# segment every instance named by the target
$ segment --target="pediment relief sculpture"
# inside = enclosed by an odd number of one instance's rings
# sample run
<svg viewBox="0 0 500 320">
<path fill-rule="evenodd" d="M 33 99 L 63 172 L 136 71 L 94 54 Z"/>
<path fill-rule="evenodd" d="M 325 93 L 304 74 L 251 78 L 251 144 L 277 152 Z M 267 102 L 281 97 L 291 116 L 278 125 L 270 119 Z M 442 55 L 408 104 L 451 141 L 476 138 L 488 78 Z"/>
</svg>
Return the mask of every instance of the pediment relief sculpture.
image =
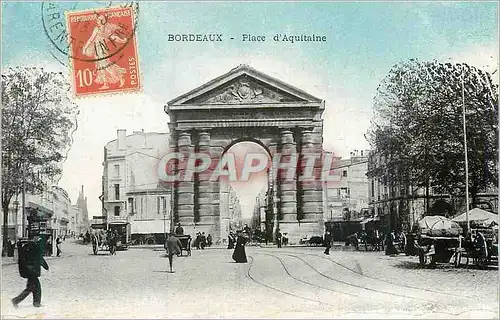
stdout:
<svg viewBox="0 0 500 320">
<path fill-rule="evenodd" d="M 302 99 L 283 93 L 271 90 L 257 83 L 246 78 L 240 78 L 221 89 L 210 92 L 205 97 L 201 97 L 192 102 L 196 103 L 217 104 L 231 104 L 264 103 L 278 103 L 298 101 L 302 101 Z"/>
</svg>

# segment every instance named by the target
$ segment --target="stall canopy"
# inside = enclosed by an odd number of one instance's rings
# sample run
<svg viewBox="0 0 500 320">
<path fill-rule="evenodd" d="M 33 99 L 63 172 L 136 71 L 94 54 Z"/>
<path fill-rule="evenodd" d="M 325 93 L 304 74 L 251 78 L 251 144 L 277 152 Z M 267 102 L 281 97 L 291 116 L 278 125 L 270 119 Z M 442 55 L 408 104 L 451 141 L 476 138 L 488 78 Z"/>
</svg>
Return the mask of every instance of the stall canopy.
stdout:
<svg viewBox="0 0 500 320">
<path fill-rule="evenodd" d="M 430 236 L 457 236 L 462 233 L 462 229 L 457 222 L 451 220 L 442 216 L 426 216 L 418 221 L 415 226 L 420 234 L 424 234 Z"/>
<path fill-rule="evenodd" d="M 498 215 L 481 209 L 479 208 L 475 208 L 470 210 L 469 211 L 469 221 L 479 221 L 483 222 L 488 225 L 494 222 L 498 224 Z M 465 212 L 452 219 L 454 221 L 461 223 L 466 222 L 466 214 Z"/>
</svg>

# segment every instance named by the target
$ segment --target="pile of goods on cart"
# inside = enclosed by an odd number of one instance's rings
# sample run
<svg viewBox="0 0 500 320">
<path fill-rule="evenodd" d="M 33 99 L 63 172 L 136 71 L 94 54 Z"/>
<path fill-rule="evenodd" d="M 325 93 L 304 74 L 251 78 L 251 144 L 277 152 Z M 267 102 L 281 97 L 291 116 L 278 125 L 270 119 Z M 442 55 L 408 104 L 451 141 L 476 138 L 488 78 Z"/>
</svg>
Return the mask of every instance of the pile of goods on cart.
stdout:
<svg viewBox="0 0 500 320">
<path fill-rule="evenodd" d="M 433 266 L 437 263 L 454 263 L 457 267 L 460 263 L 462 251 L 462 234 L 463 230 L 457 222 L 442 216 L 425 216 L 414 225 L 413 230 L 413 236 L 414 246 L 419 257 L 420 266 L 425 266 L 429 265 Z"/>
<path fill-rule="evenodd" d="M 469 221 L 469 232 L 465 236 L 463 246 L 464 250 L 464 254 L 462 255 L 465 259 L 465 264 L 468 265 L 471 261 L 475 266 L 482 267 L 486 267 L 492 264 L 497 264 L 498 258 L 498 215 L 494 213 L 478 208 L 475 208 L 468 211 L 468 213 L 464 213 L 454 218 L 453 220 L 465 228 L 467 228 L 467 221 Z"/>
</svg>

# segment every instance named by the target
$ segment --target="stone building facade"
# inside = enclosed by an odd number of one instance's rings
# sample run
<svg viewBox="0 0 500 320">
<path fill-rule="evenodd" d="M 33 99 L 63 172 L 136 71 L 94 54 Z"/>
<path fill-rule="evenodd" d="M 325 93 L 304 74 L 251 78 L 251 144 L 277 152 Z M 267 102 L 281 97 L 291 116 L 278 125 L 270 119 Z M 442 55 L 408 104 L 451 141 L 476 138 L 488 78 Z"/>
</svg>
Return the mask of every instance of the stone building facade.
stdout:
<svg viewBox="0 0 500 320">
<path fill-rule="evenodd" d="M 170 116 L 171 149 L 177 151 L 186 156 L 195 152 L 204 152 L 209 154 L 215 165 L 231 146 L 242 141 L 253 141 L 266 149 L 271 159 L 280 153 L 283 159 L 291 159 L 293 155 L 310 153 L 321 154 L 322 150 L 324 101 L 288 84 L 267 75 L 245 65 L 240 65 L 227 73 L 211 81 L 168 102 L 165 110 Z M 224 201 L 220 197 L 221 186 L 220 181 L 210 181 L 209 177 L 216 167 L 210 167 L 205 174 L 196 174 L 192 181 L 181 182 L 174 190 L 174 217 L 189 228 L 197 228 L 224 240 L 229 232 L 228 213 L 221 205 Z M 321 181 L 305 184 L 295 178 L 270 181 L 268 185 L 276 186 L 273 191 L 278 202 L 276 208 L 281 231 L 290 235 L 290 243 L 297 242 L 303 234 L 319 235 L 323 234 L 323 186 Z M 321 171 L 321 162 L 317 161 L 311 164 L 298 160 L 301 170 L 311 169 L 313 171 Z M 180 169 L 180 175 L 193 173 Z"/>
<path fill-rule="evenodd" d="M 22 195 L 20 194 L 11 201 L 8 220 L 8 237 L 11 239 L 18 238 L 23 236 L 27 237 L 30 233 L 40 231 L 44 234 L 55 236 L 77 236 L 85 230 L 88 226 L 88 218 L 86 218 L 86 204 L 73 204 L 68 194 L 63 188 L 54 185 L 48 187 L 40 194 L 35 195 L 31 194 L 25 194 L 25 202 L 24 222 L 23 219 L 23 210 Z M 30 224 L 29 220 L 34 214 L 39 218 L 36 224 Z M 30 226 L 33 230 L 29 230 Z"/>
<path fill-rule="evenodd" d="M 392 182 L 379 180 L 372 172 L 384 164 L 385 158 L 377 153 L 371 152 L 368 158 L 368 170 L 367 175 L 369 182 L 369 209 L 371 215 L 379 218 L 383 229 L 387 231 L 392 229 L 399 230 L 409 230 L 414 223 L 426 215 L 441 215 L 449 217 L 453 217 L 464 212 L 466 208 L 465 197 L 453 197 L 448 194 L 442 194 L 438 188 L 429 188 L 427 196 L 426 188 L 419 188 L 396 181 Z M 479 207 L 492 212 L 498 213 L 498 192 L 495 187 L 486 192 L 478 194 L 478 199 L 477 203 L 471 203 L 471 206 Z"/>
<path fill-rule="evenodd" d="M 350 153 L 350 158 L 346 159 L 336 158 L 333 165 L 333 174 L 337 177 L 336 181 L 329 182 L 325 182 L 324 193 L 324 221 L 352 219 L 363 217 L 368 212 L 369 204 L 369 182 L 367 176 L 369 150 L 356 150 Z"/>
<path fill-rule="evenodd" d="M 102 184 L 103 189 L 101 198 L 103 209 L 104 224 L 120 224 L 127 225 L 129 235 L 163 234 L 165 231 L 169 232 L 170 228 L 171 189 L 167 186 L 161 185 L 158 176 L 158 164 L 160 160 L 168 151 L 169 137 L 168 133 L 147 133 L 143 131 L 135 131 L 128 136 L 126 130 L 120 129 L 117 132 L 117 139 L 110 141 L 104 148 L 104 154 Z"/>
</svg>

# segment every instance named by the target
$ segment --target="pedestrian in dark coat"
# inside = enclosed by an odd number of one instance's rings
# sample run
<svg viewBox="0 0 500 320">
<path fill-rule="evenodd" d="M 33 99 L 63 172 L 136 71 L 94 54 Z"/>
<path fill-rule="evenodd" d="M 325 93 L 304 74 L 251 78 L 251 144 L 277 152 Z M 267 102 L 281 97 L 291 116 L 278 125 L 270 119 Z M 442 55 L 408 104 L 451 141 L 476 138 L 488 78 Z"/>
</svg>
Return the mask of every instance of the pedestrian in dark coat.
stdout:
<svg viewBox="0 0 500 320">
<path fill-rule="evenodd" d="M 29 241 L 19 245 L 19 259 L 18 263 L 20 276 L 27 279 L 26 288 L 17 296 L 11 300 L 15 308 L 31 293 L 33 294 L 33 306 L 37 307 L 41 307 L 41 300 L 42 292 L 39 278 L 41 274 L 41 267 L 49 271 L 49 267 L 43 257 L 43 252 L 44 250 L 43 245 L 37 237 L 34 241 Z"/>
<path fill-rule="evenodd" d="M 200 240 L 201 249 L 204 250 L 206 246 L 207 240 L 204 232 L 202 232 Z"/>
<path fill-rule="evenodd" d="M 58 258 L 60 256 L 62 252 L 61 247 L 62 241 L 60 236 L 59 235 L 56 239 L 56 244 L 57 254 L 56 254 Z"/>
<path fill-rule="evenodd" d="M 236 240 L 234 235 L 233 232 L 230 232 L 228 236 L 228 245 L 227 249 L 234 249 L 234 245 Z"/>
<path fill-rule="evenodd" d="M 174 234 L 170 234 L 168 238 L 166 239 L 165 246 L 164 246 L 167 251 L 167 255 L 169 260 L 170 272 L 172 273 L 176 272 L 173 269 L 173 256 L 176 255 L 180 254 L 182 245 L 180 241 Z"/>
<path fill-rule="evenodd" d="M 245 244 L 247 240 L 243 235 L 242 232 L 238 232 L 237 235 L 236 245 L 232 256 L 233 260 L 237 263 L 246 263 L 247 259 L 245 249 Z"/>
<path fill-rule="evenodd" d="M 182 235 L 184 234 L 184 230 L 181 225 L 179 222 L 175 230 L 175 235 Z"/>
<path fill-rule="evenodd" d="M 324 240 L 326 248 L 324 252 L 324 254 L 329 255 L 330 250 L 332 243 L 332 236 L 330 232 L 330 231 L 327 230 L 325 235 L 325 239 Z"/>
<path fill-rule="evenodd" d="M 208 233 L 207 240 L 207 245 L 209 248 L 212 244 L 212 236 L 209 234 Z"/>
<path fill-rule="evenodd" d="M 280 248 L 282 247 L 282 234 L 278 228 L 276 236 L 277 247 Z"/>
</svg>

